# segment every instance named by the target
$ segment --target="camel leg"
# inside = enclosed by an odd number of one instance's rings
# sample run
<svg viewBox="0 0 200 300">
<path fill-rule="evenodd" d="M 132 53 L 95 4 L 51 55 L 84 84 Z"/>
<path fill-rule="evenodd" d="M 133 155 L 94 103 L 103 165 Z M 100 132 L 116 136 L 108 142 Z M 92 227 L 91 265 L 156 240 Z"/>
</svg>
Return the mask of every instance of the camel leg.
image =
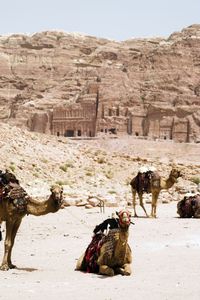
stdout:
<svg viewBox="0 0 200 300">
<path fill-rule="evenodd" d="M 14 223 L 11 236 L 11 244 L 10 251 L 8 253 L 8 265 L 10 269 L 16 268 L 16 266 L 12 264 L 11 259 L 11 254 L 15 239 L 17 232 L 21 223 L 21 219 L 19 220 L 18 220 Z"/>
<path fill-rule="evenodd" d="M 140 205 L 143 209 L 146 215 L 146 217 L 150 217 L 149 216 L 147 213 L 143 203 L 143 194 L 141 193 L 139 193 L 139 197 Z"/>
<path fill-rule="evenodd" d="M 114 276 L 114 270 L 108 266 L 106 265 L 100 265 L 99 268 L 99 274 L 110 276 Z"/>
<path fill-rule="evenodd" d="M 6 271 L 9 270 L 8 259 L 8 258 L 10 254 L 10 250 L 12 246 L 12 236 L 11 238 L 13 227 L 13 223 L 6 221 L 6 236 L 4 246 L 4 254 L 2 264 L 0 268 L 0 270 Z"/>
<path fill-rule="evenodd" d="M 136 212 L 136 191 L 137 190 L 133 189 L 133 187 L 131 188 L 133 199 L 133 205 L 134 213 L 134 217 L 138 217 L 137 213 Z"/>
<path fill-rule="evenodd" d="M 75 270 L 82 270 L 82 265 L 85 254 L 85 252 L 82 256 L 81 254 L 81 257 L 78 259 Z"/>
<path fill-rule="evenodd" d="M 116 268 L 116 273 L 119 274 L 127 276 L 131 275 L 131 265 L 129 264 L 124 264 L 122 267 Z"/>
<path fill-rule="evenodd" d="M 159 194 L 160 193 L 155 192 L 157 193 L 152 193 L 152 206 L 151 213 L 151 217 L 156 218 L 156 212 L 157 206 L 157 202 Z"/>
</svg>

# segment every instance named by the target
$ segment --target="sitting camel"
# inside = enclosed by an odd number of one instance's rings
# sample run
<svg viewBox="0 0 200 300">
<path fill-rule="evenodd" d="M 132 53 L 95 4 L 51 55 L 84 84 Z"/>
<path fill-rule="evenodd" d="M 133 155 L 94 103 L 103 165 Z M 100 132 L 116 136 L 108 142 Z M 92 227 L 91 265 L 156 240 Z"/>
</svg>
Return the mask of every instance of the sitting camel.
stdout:
<svg viewBox="0 0 200 300">
<path fill-rule="evenodd" d="M 4 247 L 4 254 L 2 264 L 0 268 L 2 270 L 7 270 L 17 267 L 12 264 L 11 258 L 11 254 L 17 232 L 21 223 L 22 219 L 25 215 L 31 214 L 36 216 L 40 216 L 56 212 L 60 209 L 63 201 L 63 188 L 57 185 L 51 187 L 51 194 L 47 200 L 43 201 L 37 201 L 28 196 L 24 189 L 20 186 L 18 180 L 13 177 L 11 181 L 9 178 L 6 182 L 6 176 L 3 176 L 0 181 L 0 225 L 4 220 L 6 224 L 6 235 Z M 7 171 L 4 175 L 9 175 Z M 0 176 L 3 174 L 1 172 Z"/>
<path fill-rule="evenodd" d="M 200 194 L 188 194 L 181 200 L 177 203 L 177 212 L 181 218 L 192 218 L 192 217 L 196 218 L 200 218 Z"/>
<path fill-rule="evenodd" d="M 95 228 L 94 233 L 99 229 L 101 228 L 105 229 L 105 225 L 109 225 L 110 229 L 108 234 L 99 233 L 95 234 L 90 244 L 83 255 L 79 259 L 77 262 L 76 269 L 77 270 L 89 272 L 98 273 L 103 275 L 112 276 L 116 274 L 127 275 L 131 275 L 131 268 L 132 256 L 130 247 L 128 243 L 129 227 L 131 223 L 131 214 L 127 210 L 123 210 L 118 213 L 118 219 L 108 219 L 101 224 Z"/>
<path fill-rule="evenodd" d="M 153 170 L 154 171 L 148 170 L 143 170 L 137 174 L 137 176 L 132 179 L 130 183 L 133 197 L 134 216 L 137 217 L 136 208 L 136 193 L 137 193 L 139 197 L 140 205 L 143 209 L 147 217 L 149 217 L 144 206 L 143 199 L 143 193 L 152 193 L 152 200 L 151 217 L 157 218 L 156 217 L 157 202 L 159 194 L 162 189 L 168 189 L 172 187 L 177 181 L 178 178 L 182 176 L 180 171 L 176 168 L 172 168 L 168 178 L 167 179 L 161 178 L 159 174 Z"/>
</svg>

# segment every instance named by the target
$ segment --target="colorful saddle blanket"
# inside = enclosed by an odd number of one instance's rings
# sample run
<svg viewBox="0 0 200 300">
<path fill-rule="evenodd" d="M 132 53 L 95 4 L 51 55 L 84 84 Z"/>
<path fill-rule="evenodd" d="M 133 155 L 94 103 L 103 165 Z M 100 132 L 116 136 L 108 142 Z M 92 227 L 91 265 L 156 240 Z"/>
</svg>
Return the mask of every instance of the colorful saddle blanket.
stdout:
<svg viewBox="0 0 200 300">
<path fill-rule="evenodd" d="M 85 252 L 85 255 L 83 260 L 82 267 L 83 271 L 87 272 L 88 273 L 98 273 L 99 271 L 99 267 L 97 263 L 98 256 L 100 251 L 100 249 L 103 243 L 103 234 L 98 234 L 94 235 L 91 242 L 87 248 Z"/>
<path fill-rule="evenodd" d="M 107 235 L 100 233 L 94 235 L 91 242 L 87 248 L 85 252 L 85 253 L 82 265 L 82 270 L 88 273 L 98 273 L 99 271 L 99 266 L 97 262 L 98 258 L 100 254 L 100 250 L 102 246 L 102 245 L 106 243 L 105 249 L 107 258 L 108 257 L 112 257 L 114 250 L 115 241 L 119 238 L 119 228 L 114 228 L 116 229 L 111 229 Z"/>
<path fill-rule="evenodd" d="M 146 172 L 142 172 L 144 173 L 139 172 L 136 177 L 136 189 L 138 193 L 143 192 L 150 193 L 151 191 L 151 187 L 160 187 L 160 177 L 157 172 L 148 171 Z"/>
</svg>

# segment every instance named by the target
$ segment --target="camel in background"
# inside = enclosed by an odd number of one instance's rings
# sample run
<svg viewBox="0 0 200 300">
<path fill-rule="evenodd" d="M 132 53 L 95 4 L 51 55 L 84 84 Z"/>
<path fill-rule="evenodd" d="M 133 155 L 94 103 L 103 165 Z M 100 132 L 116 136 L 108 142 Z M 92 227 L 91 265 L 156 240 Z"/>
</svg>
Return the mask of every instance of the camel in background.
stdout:
<svg viewBox="0 0 200 300">
<path fill-rule="evenodd" d="M 140 205 L 143 209 L 147 217 L 149 217 L 145 208 L 143 201 L 143 195 L 145 192 L 148 193 L 152 193 L 152 197 L 151 216 L 152 217 L 156 218 L 156 216 L 157 202 L 160 191 L 164 189 L 168 190 L 169 189 L 176 183 L 178 178 L 182 176 L 180 170 L 177 170 L 179 169 L 173 167 L 170 173 L 168 178 L 162 178 L 158 173 L 153 170 L 154 171 L 143 170 L 137 174 L 137 176 L 132 179 L 130 183 L 133 197 L 134 216 L 137 217 L 136 208 L 136 194 L 138 194 L 140 203 Z M 145 177 L 147 178 L 143 180 L 141 176 Z"/>
<path fill-rule="evenodd" d="M 200 194 L 187 193 L 182 200 L 180 200 L 177 204 L 177 213 L 179 214 L 180 218 L 200 218 Z"/>
</svg>

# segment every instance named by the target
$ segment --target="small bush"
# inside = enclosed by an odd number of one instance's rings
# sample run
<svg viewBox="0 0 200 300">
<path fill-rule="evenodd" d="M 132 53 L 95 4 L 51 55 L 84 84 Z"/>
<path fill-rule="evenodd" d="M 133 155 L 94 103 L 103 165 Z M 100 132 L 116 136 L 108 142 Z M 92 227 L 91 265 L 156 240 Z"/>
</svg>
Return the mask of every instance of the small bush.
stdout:
<svg viewBox="0 0 200 300">
<path fill-rule="evenodd" d="M 67 161 L 65 165 L 69 168 L 73 168 L 74 167 L 73 162 L 69 161 Z"/>
<path fill-rule="evenodd" d="M 85 175 L 88 176 L 94 176 L 95 172 L 95 170 L 89 166 L 87 167 L 85 167 Z"/>
<path fill-rule="evenodd" d="M 71 183 L 69 181 L 65 180 L 57 180 L 55 183 L 61 186 L 66 185 L 70 185 Z"/>
<path fill-rule="evenodd" d="M 116 194 L 116 191 L 114 190 L 109 190 L 108 193 L 111 194 Z"/>
<path fill-rule="evenodd" d="M 108 179 L 112 179 L 114 175 L 112 171 L 111 170 L 107 170 L 109 171 L 106 171 L 105 175 Z"/>
<path fill-rule="evenodd" d="M 33 173 L 33 176 L 37 178 L 39 178 L 39 174 L 37 173 Z"/>
<path fill-rule="evenodd" d="M 192 177 L 190 180 L 194 183 L 198 185 L 199 183 L 200 185 L 200 177 Z"/>
<path fill-rule="evenodd" d="M 90 171 L 88 171 L 84 174 L 87 176 L 93 176 L 93 173 Z"/>
<path fill-rule="evenodd" d="M 96 158 L 98 159 L 96 161 L 100 164 L 106 163 L 106 161 L 105 157 L 101 156 Z"/>
<path fill-rule="evenodd" d="M 68 160 L 65 164 L 60 166 L 60 169 L 65 172 L 67 172 L 68 167 L 69 168 L 73 168 L 74 166 L 73 167 L 73 162 L 69 161 Z"/>
<path fill-rule="evenodd" d="M 48 164 L 48 160 L 45 158 L 44 157 L 41 161 L 46 164 L 47 162 Z"/>
<path fill-rule="evenodd" d="M 62 165 L 59 167 L 62 171 L 67 172 L 68 166 L 66 165 Z"/>
<path fill-rule="evenodd" d="M 14 163 L 11 163 L 9 167 L 9 169 L 13 172 L 15 172 L 16 167 L 15 167 Z"/>
</svg>

